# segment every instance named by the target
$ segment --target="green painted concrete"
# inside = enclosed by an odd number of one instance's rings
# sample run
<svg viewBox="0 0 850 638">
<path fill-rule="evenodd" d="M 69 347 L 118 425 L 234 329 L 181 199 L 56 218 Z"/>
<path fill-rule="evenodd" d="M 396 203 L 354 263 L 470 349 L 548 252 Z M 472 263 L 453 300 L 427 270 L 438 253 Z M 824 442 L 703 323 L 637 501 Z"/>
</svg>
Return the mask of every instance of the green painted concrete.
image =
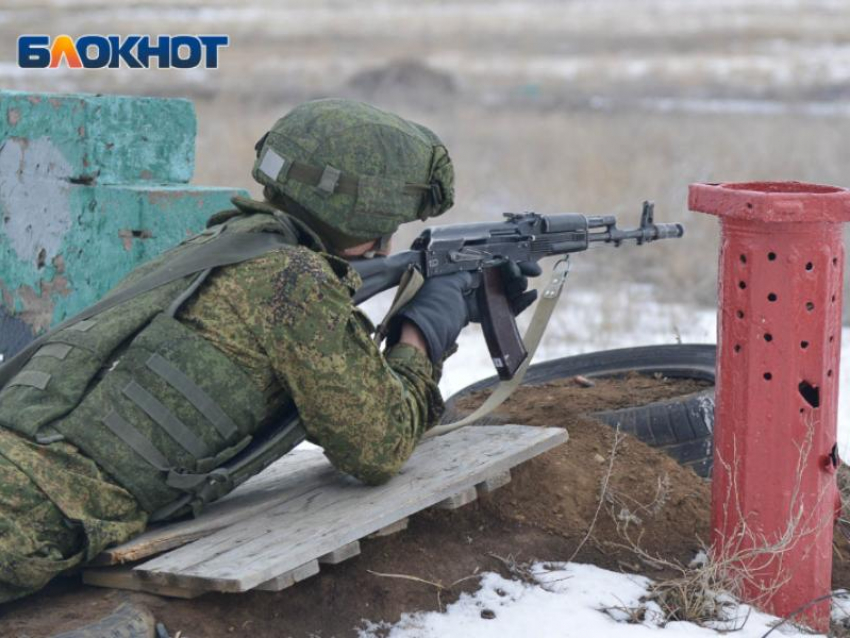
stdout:
<svg viewBox="0 0 850 638">
<path fill-rule="evenodd" d="M 75 314 L 96 301 L 133 268 L 203 229 L 210 214 L 230 207 L 231 196 L 245 193 L 235 189 L 177 186 L 152 187 L 78 186 L 68 191 L 68 207 L 75 212 L 74 222 L 65 234 L 56 253 L 48 258 L 37 246 L 31 258 L 21 258 L 12 247 L 8 235 L 0 234 L 0 288 L 6 308 L 14 308 L 15 314 L 38 332 Z"/>
<path fill-rule="evenodd" d="M 196 126 L 194 107 L 189 100 L 113 96 L 41 94 L 0 90 L 0 140 L 19 138 L 30 141 L 47 137 L 66 159 L 69 174 L 55 176 L 84 183 L 93 180 L 103 184 L 150 182 L 157 183 L 187 183 L 194 171 L 194 149 Z"/>
<path fill-rule="evenodd" d="M 231 207 L 230 197 L 248 194 L 240 189 L 188 186 L 194 167 L 195 114 L 192 104 L 186 100 L 80 95 L 45 95 L 0 91 L 0 355 L 10 356 L 36 335 L 95 302 L 130 270 L 202 229 L 211 214 Z"/>
</svg>

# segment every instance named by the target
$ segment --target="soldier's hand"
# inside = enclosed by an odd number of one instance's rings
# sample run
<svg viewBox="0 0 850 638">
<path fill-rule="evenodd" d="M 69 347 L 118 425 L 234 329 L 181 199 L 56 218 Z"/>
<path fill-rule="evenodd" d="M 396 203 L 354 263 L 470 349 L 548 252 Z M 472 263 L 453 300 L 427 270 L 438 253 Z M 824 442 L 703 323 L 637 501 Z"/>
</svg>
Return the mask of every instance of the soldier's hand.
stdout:
<svg viewBox="0 0 850 638">
<path fill-rule="evenodd" d="M 529 278 L 541 275 L 543 269 L 534 261 L 518 262 L 509 261 L 502 265 L 502 279 L 506 295 L 514 316 L 518 316 L 536 300 L 538 294 L 536 290 L 528 290 Z"/>
<path fill-rule="evenodd" d="M 429 359 L 434 363 L 442 362 L 445 352 L 455 343 L 460 332 L 470 321 L 470 307 L 474 307 L 475 290 L 479 279 L 476 275 L 466 272 L 428 278 L 414 298 L 398 312 L 392 320 L 388 337 L 388 345 L 393 345 L 399 341 L 402 324 L 406 321 L 414 324 L 422 334 L 427 345 Z"/>
</svg>

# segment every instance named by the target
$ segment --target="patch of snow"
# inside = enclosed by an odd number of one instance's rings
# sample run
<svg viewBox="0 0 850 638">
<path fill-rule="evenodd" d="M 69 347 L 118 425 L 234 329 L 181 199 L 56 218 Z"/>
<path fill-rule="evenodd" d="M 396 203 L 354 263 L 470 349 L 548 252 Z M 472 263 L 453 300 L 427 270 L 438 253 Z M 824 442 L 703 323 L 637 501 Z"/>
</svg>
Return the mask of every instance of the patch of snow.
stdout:
<svg viewBox="0 0 850 638">
<path fill-rule="evenodd" d="M 846 627 L 850 627 L 850 591 L 842 589 L 833 592 L 832 617 L 833 622 L 840 624 Z"/>
<path fill-rule="evenodd" d="M 602 636 L 609 638 L 636 638 L 662 635 L 666 638 L 695 638 L 701 636 L 718 636 L 721 632 L 739 629 L 735 634 L 741 638 L 762 637 L 779 619 L 743 605 L 734 605 L 729 620 L 718 624 L 717 631 L 686 622 L 668 623 L 660 635 L 661 619 L 657 606 L 649 604 L 643 621 L 627 622 L 632 616 L 630 610 L 639 606 L 652 581 L 645 577 L 616 573 L 590 565 L 571 563 L 537 563 L 531 569 L 536 582 L 528 583 L 506 579 L 494 573 L 483 574 L 478 592 L 463 595 L 443 613 L 434 612 L 407 614 L 392 628 L 366 622 L 359 632 L 360 638 L 468 638 L 511 637 L 560 638 Z M 812 635 L 799 632 L 790 626 L 783 626 L 777 635 L 792 636 Z"/>
<path fill-rule="evenodd" d="M 692 568 L 701 567 L 707 564 L 708 558 L 707 554 L 704 550 L 700 550 L 691 561 L 688 566 Z"/>
</svg>

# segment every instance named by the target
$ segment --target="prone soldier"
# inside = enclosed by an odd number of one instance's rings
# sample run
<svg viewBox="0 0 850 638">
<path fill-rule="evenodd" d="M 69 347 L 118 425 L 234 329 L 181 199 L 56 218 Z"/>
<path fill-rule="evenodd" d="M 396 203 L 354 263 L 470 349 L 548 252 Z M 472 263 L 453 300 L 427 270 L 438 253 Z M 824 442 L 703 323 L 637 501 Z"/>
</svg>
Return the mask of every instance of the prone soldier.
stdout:
<svg viewBox="0 0 850 638">
<path fill-rule="evenodd" d="M 43 587 L 51 578 L 142 532 L 149 522 L 184 515 L 223 494 L 264 464 L 246 464 L 243 476 L 231 476 L 221 468 L 256 445 L 281 418 L 296 408 L 307 437 L 321 446 L 333 465 L 369 484 L 384 483 L 400 469 L 426 430 L 438 421 L 444 408 L 438 387 L 440 366 L 474 313 L 474 278 L 466 272 L 431 278 L 392 319 L 384 351 L 372 340 L 373 325 L 351 300 L 361 281 L 349 261 L 385 254 L 398 225 L 443 214 L 454 202 L 454 173 L 449 154 L 440 139 L 426 127 L 362 103 L 331 98 L 302 104 L 280 119 L 259 142 L 252 176 L 264 187 L 265 202 L 234 198 L 234 209 L 213 214 L 206 230 L 133 272 L 98 305 L 56 328 L 0 370 L 0 602 L 22 597 Z M 533 267 L 510 271 L 505 286 L 515 313 L 531 304 L 536 293 L 527 289 L 527 277 L 540 272 Z M 298 441 L 290 437 L 286 445 L 266 444 L 265 455 L 281 455 Z"/>
</svg>

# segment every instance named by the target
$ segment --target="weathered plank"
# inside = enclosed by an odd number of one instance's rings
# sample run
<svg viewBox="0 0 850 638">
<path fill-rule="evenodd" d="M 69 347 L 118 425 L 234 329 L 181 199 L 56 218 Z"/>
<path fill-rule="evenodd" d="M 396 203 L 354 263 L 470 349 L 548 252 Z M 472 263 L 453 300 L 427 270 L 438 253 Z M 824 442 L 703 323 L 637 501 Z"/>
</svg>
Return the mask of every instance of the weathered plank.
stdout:
<svg viewBox="0 0 850 638">
<path fill-rule="evenodd" d="M 505 425 L 469 427 L 425 441 L 417 450 L 397 477 L 381 487 L 369 487 L 339 473 L 327 472 L 321 486 L 275 504 L 263 512 L 134 568 L 146 582 L 231 592 L 246 591 L 385 527 L 396 521 L 441 502 L 566 441 L 568 436 L 563 429 Z"/>
<path fill-rule="evenodd" d="M 329 553 L 319 557 L 318 561 L 320 564 L 335 565 L 345 561 L 361 553 L 361 549 L 359 541 L 354 541 Z"/>
<path fill-rule="evenodd" d="M 409 518 L 405 517 L 370 534 L 365 538 L 369 539 L 385 537 L 402 531 L 407 529 L 409 524 Z"/>
<path fill-rule="evenodd" d="M 318 447 L 296 448 L 258 475 L 237 488 L 232 493 L 209 505 L 198 518 L 156 526 L 128 542 L 106 550 L 93 560 L 92 565 L 110 565 L 136 561 L 186 544 L 262 512 L 276 504 L 309 493 L 335 473 Z"/>
<path fill-rule="evenodd" d="M 440 509 L 451 510 L 457 509 L 475 501 L 478 497 L 478 493 L 475 486 L 472 486 L 442 501 L 435 506 Z"/>
<path fill-rule="evenodd" d="M 510 483 L 511 479 L 511 475 L 510 470 L 502 473 L 497 474 L 481 483 L 476 486 L 479 495 L 487 495 Z"/>
<path fill-rule="evenodd" d="M 280 591 L 292 586 L 296 583 L 318 574 L 320 570 L 319 561 L 313 560 L 295 569 L 273 578 L 255 587 L 256 590 L 269 591 Z"/>
<path fill-rule="evenodd" d="M 94 586 L 135 591 L 144 591 L 163 596 L 188 599 L 196 598 L 206 592 L 201 589 L 188 589 L 174 586 L 149 583 L 143 583 L 131 567 L 113 567 L 100 569 L 86 569 L 82 575 L 82 579 L 85 584 Z"/>
</svg>

